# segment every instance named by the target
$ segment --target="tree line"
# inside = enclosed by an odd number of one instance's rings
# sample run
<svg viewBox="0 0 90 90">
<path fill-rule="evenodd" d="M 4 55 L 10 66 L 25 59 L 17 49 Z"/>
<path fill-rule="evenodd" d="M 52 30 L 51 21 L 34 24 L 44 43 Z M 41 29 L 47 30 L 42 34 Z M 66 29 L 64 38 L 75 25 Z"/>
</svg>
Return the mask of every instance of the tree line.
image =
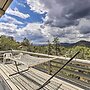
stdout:
<svg viewBox="0 0 90 90">
<path fill-rule="evenodd" d="M 4 51 L 7 50 L 13 50 L 11 49 L 18 50 L 23 50 L 31 52 L 41 53 L 45 54 L 56 55 L 60 56 L 61 55 L 62 56 L 69 57 L 73 56 L 74 53 L 80 50 L 81 52 L 77 57 L 77 58 L 86 59 L 90 59 L 90 48 L 85 46 L 80 46 L 66 47 L 60 45 L 60 42 L 58 37 L 55 37 L 51 43 L 49 40 L 47 42 L 49 43 L 46 45 L 35 45 L 32 43 L 31 42 L 29 39 L 25 38 L 24 38 L 22 42 L 17 42 L 13 37 L 9 36 L 1 35 L 0 38 L 0 48 L 1 52 L 3 49 Z"/>
</svg>

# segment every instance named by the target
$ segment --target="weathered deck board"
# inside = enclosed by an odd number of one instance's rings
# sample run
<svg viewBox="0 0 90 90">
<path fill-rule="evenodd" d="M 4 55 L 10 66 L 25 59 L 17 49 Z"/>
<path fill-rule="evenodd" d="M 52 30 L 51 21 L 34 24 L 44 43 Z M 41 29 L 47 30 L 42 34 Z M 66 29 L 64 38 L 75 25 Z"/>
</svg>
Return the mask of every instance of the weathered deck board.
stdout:
<svg viewBox="0 0 90 90">
<path fill-rule="evenodd" d="M 17 74 L 15 78 L 18 78 L 19 81 L 22 81 L 20 82 L 21 84 L 23 80 L 23 84 L 26 84 L 24 83 L 28 84 L 28 85 L 31 90 L 35 89 L 32 87 L 36 87 L 36 86 L 31 80 L 29 81 L 30 78 L 27 77 L 23 74 L 25 73 L 27 72 L 25 72 L 21 75 Z M 12 71 L 12 73 L 15 73 L 15 66 L 14 68 L 11 64 L 11 68 L 10 66 L 7 66 L 5 67 Z M 23 77 L 24 77 L 24 78 L 23 79 Z M 27 81 L 27 79 L 28 79 L 28 80 Z"/>
<path fill-rule="evenodd" d="M 31 71 L 28 72 L 27 70 L 27 72 L 22 74 L 22 76 L 23 76 L 31 80 L 33 83 L 39 86 L 43 84 L 44 83 L 46 79 L 42 78 L 43 76 L 42 77 L 36 74 Z M 48 86 L 50 90 L 56 90 L 54 89 L 58 86 L 54 84 L 53 86 L 51 85 Z M 14 70 L 16 69 L 13 67 L 13 64 L 11 68 Z M 7 66 L 7 68 L 8 68 L 8 67 Z M 19 76 L 20 76 L 20 75 L 19 74 Z M 28 78 L 28 77 L 29 77 L 30 78 Z M 35 87 L 36 87 L 36 86 L 35 85 Z M 56 87 L 55 88 L 55 86 L 56 86 Z M 47 89 L 48 89 L 48 88 L 47 87 Z"/>
<path fill-rule="evenodd" d="M 9 73 L 3 68 L 3 65 L 0 65 L 0 73 L 4 78 L 10 86 L 12 89 L 13 90 L 23 90 L 21 89 L 20 89 L 16 86 L 15 85 L 9 77 Z"/>
<path fill-rule="evenodd" d="M 22 74 L 18 74 L 14 76 L 10 76 L 12 77 L 8 76 L 13 73 L 15 73 L 16 69 L 16 68 L 13 64 L 9 64 L 3 65 L 5 64 L 0 64 L 0 72 L 3 76 L 9 85 L 11 86 L 12 90 L 35 90 L 43 84 L 47 79 L 51 77 L 51 76 L 47 74 L 37 70 L 33 68 L 30 68 L 29 71 L 23 72 Z M 54 78 L 50 81 L 52 82 L 47 85 L 42 89 L 40 90 L 85 90 L 78 87 L 66 82 L 56 78 Z M 20 68 L 21 70 L 25 68 L 23 65 L 23 67 L 19 66 L 19 70 Z"/>
</svg>

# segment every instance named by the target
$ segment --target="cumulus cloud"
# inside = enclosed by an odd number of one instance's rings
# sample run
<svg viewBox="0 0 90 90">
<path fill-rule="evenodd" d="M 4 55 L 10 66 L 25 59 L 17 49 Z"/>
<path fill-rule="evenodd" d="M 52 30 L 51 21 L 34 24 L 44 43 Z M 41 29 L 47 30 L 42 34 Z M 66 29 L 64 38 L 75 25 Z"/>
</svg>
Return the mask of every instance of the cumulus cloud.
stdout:
<svg viewBox="0 0 90 90">
<path fill-rule="evenodd" d="M 25 26 L 27 27 L 22 28 L 21 32 L 20 29 L 18 32 L 21 34 L 23 34 L 27 36 L 27 35 L 34 39 L 35 37 L 38 38 L 42 36 L 42 34 L 40 30 L 40 26 L 39 25 L 41 24 L 34 23 L 30 23 Z"/>
<path fill-rule="evenodd" d="M 90 33 L 90 26 L 82 26 L 80 29 L 80 33 L 82 34 L 86 34 Z"/>
<path fill-rule="evenodd" d="M 38 13 L 43 14 L 45 11 L 46 13 L 46 6 L 45 8 L 43 3 L 42 5 L 39 0 L 26 0 L 27 3 L 31 9 L 32 10 Z"/>
<path fill-rule="evenodd" d="M 1 22 L 0 25 L 0 35 L 4 35 L 13 36 L 14 37 L 17 33 L 16 28 L 17 30 L 17 25 L 13 24 L 5 23 Z"/>
<path fill-rule="evenodd" d="M 5 22 L 11 23 L 14 24 L 24 24 L 20 21 L 19 21 L 13 17 L 11 17 L 5 14 L 2 18 L 1 20 Z"/>
<path fill-rule="evenodd" d="M 80 40 L 90 40 L 90 33 L 86 34 L 82 34 L 80 31 L 80 29 L 79 29 L 75 26 L 68 27 L 62 28 L 52 27 L 48 25 L 45 25 L 41 23 L 28 23 L 25 27 L 21 28 L 17 28 L 18 25 L 4 23 L 0 23 L 0 34 L 8 35 L 12 36 L 19 41 L 22 41 L 25 37 L 32 41 L 34 44 L 40 44 L 49 43 L 46 41 L 50 40 L 52 42 L 54 37 L 56 37 L 56 36 L 60 38 L 60 42 L 66 42 L 73 43 Z"/>
<path fill-rule="evenodd" d="M 52 41 L 54 37 L 58 37 L 60 38 L 60 42 L 67 42 L 72 43 L 81 40 L 89 40 L 90 42 L 90 0 L 51 0 L 53 1 L 47 0 L 25 0 L 22 2 L 26 1 L 26 4 L 28 4 L 31 9 L 32 10 L 40 14 L 47 12 L 46 16 L 47 17 L 43 18 L 43 23 L 38 23 L 36 22 L 32 23 L 28 22 L 26 26 L 25 24 L 22 28 L 21 26 L 23 23 L 22 21 L 18 21 L 19 19 L 9 16 L 8 14 L 14 15 L 21 18 L 26 19 L 29 17 L 30 17 L 30 15 L 19 12 L 20 11 L 16 8 L 12 9 L 9 8 L 6 13 L 8 13 L 7 14 L 3 16 L 3 18 L 4 22 L 0 22 L 0 35 L 3 34 L 13 36 L 18 40 L 20 41 L 25 37 L 31 40 L 32 40 L 33 43 L 47 43 L 48 40 Z M 20 0 L 16 0 L 19 1 L 20 6 L 24 4 L 20 4 L 21 1 Z M 23 6 L 24 8 L 25 6 L 25 5 Z"/>
<path fill-rule="evenodd" d="M 90 33 L 90 20 L 85 18 L 82 18 L 80 21 L 80 22 L 77 28 L 78 28 L 80 33 L 82 34 L 86 34 Z"/>
<path fill-rule="evenodd" d="M 60 28 L 65 27 L 72 25 L 78 25 L 79 23 L 78 19 L 85 17 L 89 15 L 90 15 L 90 0 L 81 0 L 83 1 L 79 0 L 51 0 L 53 1 L 47 0 L 40 0 L 41 3 L 45 5 L 44 6 L 48 9 L 47 17 L 49 18 L 46 20 L 46 24 L 48 24 L 52 26 L 62 27 Z"/>
<path fill-rule="evenodd" d="M 8 14 L 10 14 L 18 17 L 24 19 L 29 18 L 31 16 L 29 14 L 25 14 L 20 12 L 17 8 L 13 9 L 9 8 L 6 12 Z"/>
<path fill-rule="evenodd" d="M 26 37 L 31 40 L 35 43 L 36 41 L 40 42 L 41 40 L 44 41 L 45 40 L 45 36 L 44 36 L 40 27 L 42 25 L 39 23 L 30 23 L 28 24 L 23 28 L 17 31 L 19 36 L 22 36 L 22 38 Z"/>
</svg>

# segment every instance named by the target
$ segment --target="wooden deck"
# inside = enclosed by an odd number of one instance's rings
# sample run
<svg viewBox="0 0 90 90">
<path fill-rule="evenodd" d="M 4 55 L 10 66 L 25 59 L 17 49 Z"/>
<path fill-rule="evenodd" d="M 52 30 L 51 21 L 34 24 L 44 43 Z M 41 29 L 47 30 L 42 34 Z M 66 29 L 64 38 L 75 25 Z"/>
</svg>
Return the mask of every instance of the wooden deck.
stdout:
<svg viewBox="0 0 90 90">
<path fill-rule="evenodd" d="M 10 77 L 9 75 L 16 72 L 16 67 L 12 64 L 0 64 L 0 73 L 5 79 L 12 89 L 13 90 L 35 90 L 41 86 L 49 77 L 50 79 L 50 75 L 47 74 L 37 70 L 33 68 L 30 68 L 29 71 L 23 72 L 22 74 L 18 74 Z M 56 78 L 53 78 L 49 84 L 42 89 L 40 90 L 85 90 L 78 87 L 66 82 Z M 19 66 L 20 70 L 25 69 L 25 67 L 23 66 Z"/>
</svg>

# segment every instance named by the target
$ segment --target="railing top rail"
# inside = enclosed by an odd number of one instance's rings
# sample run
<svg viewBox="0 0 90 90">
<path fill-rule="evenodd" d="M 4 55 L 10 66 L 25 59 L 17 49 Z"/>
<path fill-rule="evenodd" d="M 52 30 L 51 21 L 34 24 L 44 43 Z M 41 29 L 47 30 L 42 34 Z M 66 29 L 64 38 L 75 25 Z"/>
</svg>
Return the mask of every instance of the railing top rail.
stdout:
<svg viewBox="0 0 90 90">
<path fill-rule="evenodd" d="M 53 56 L 54 55 L 42 54 L 42 53 L 34 53 L 35 52 L 21 51 L 21 50 L 12 50 L 12 52 L 16 52 L 16 53 L 25 53 L 25 54 L 31 54 L 31 55 L 44 56 L 44 57 L 57 58 L 57 59 L 61 59 L 61 60 L 69 60 L 70 58 L 67 58 L 62 56 Z M 90 60 L 83 60 L 83 59 L 73 59 L 73 61 L 72 62 L 84 63 L 83 64 L 90 64 Z M 1 52 L 5 52 L 5 51 L 0 51 L 0 54 Z M 10 50 L 8 52 L 10 52 Z M 7 52 L 7 51 L 6 51 Z"/>
</svg>

